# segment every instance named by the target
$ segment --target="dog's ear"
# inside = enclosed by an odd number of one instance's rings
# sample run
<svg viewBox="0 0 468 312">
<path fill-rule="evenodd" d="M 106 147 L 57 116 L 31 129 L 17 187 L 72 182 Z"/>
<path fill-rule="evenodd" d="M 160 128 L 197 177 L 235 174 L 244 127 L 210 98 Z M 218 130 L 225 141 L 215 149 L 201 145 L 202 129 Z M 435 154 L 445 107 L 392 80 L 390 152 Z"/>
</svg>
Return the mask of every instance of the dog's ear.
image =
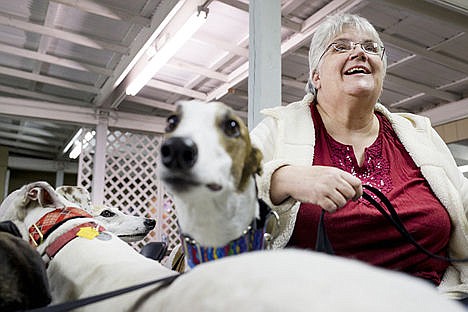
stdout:
<svg viewBox="0 0 468 312">
<path fill-rule="evenodd" d="M 252 150 L 250 154 L 250 161 L 253 165 L 252 166 L 254 169 L 253 173 L 260 175 L 262 174 L 262 167 L 261 162 L 262 164 L 263 155 L 261 151 L 257 148 L 253 146 L 252 145 Z"/>
<path fill-rule="evenodd" d="M 261 162 L 263 158 L 263 155 L 261 151 L 257 148 L 253 146 L 252 146 L 249 153 L 246 156 L 245 162 L 240 181 L 241 190 L 245 187 L 247 180 L 252 177 L 253 174 L 262 174 L 262 169 Z"/>
<path fill-rule="evenodd" d="M 63 203 L 60 202 L 55 194 L 51 194 L 51 192 L 55 192 L 51 187 L 50 189 L 43 187 L 39 186 L 35 186 L 30 189 L 27 193 L 27 204 L 31 201 L 35 201 L 42 207 L 51 206 L 49 205 L 56 206 L 63 206 Z"/>
</svg>

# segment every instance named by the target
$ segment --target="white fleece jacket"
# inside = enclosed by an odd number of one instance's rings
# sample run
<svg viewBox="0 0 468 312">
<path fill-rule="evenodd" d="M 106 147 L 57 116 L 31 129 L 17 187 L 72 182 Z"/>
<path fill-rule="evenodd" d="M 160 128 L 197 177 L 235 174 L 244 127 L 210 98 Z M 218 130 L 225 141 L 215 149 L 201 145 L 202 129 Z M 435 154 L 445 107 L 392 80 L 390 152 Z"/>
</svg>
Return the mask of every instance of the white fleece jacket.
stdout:
<svg viewBox="0 0 468 312">
<path fill-rule="evenodd" d="M 449 213 L 452 224 L 452 232 L 449 244 L 449 256 L 455 258 L 468 258 L 468 222 L 467 218 L 468 204 L 468 181 L 458 169 L 454 160 L 447 146 L 432 127 L 428 118 L 407 113 L 391 113 L 383 105 L 376 103 L 375 110 L 383 114 L 390 122 L 396 134 L 428 182 L 434 193 L 439 199 Z M 271 176 L 274 171 L 284 165 L 311 165 L 314 157 L 315 131 L 309 107 L 312 97 L 309 93 L 300 101 L 289 105 L 261 110 L 266 117 L 251 133 L 252 141 L 263 153 L 263 174 L 258 179 L 259 196 L 275 210 L 280 215 L 280 226 L 274 233 L 273 247 L 278 248 L 284 247 L 290 238 L 293 230 L 298 209 L 300 203 L 290 198 L 279 205 L 272 205 L 269 194 Z M 468 296 L 468 263 L 454 263 L 447 269 L 438 290 L 451 298 L 459 299 Z"/>
</svg>

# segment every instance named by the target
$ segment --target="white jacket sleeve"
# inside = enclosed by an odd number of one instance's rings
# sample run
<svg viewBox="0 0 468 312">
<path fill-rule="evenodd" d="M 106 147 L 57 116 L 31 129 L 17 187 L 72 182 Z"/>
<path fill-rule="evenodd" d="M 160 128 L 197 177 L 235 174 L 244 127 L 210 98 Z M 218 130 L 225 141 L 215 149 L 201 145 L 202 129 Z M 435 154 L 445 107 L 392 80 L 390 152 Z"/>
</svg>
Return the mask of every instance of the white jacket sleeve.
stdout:
<svg viewBox="0 0 468 312">
<path fill-rule="evenodd" d="M 281 213 L 291 208 L 295 204 L 295 200 L 289 199 L 279 205 L 275 205 L 271 202 L 270 193 L 271 176 L 280 167 L 291 164 L 289 160 L 276 158 L 276 152 L 278 141 L 278 129 L 277 120 L 272 117 L 267 117 L 255 128 L 252 130 L 251 135 L 252 143 L 263 152 L 262 168 L 263 174 L 257 177 L 257 184 L 259 192 L 259 197 L 263 200 L 278 213 Z"/>
<path fill-rule="evenodd" d="M 276 248 L 284 247 L 288 241 L 294 225 L 298 207 L 299 205 L 297 201 L 291 198 L 287 199 L 279 205 L 275 205 L 271 202 L 270 193 L 271 178 L 273 173 L 279 168 L 285 165 L 289 165 L 290 161 L 283 159 L 277 158 L 278 138 L 278 120 L 273 117 L 267 117 L 255 128 L 252 130 L 251 135 L 252 144 L 261 150 L 263 154 L 262 167 L 262 175 L 257 177 L 258 196 L 274 210 L 279 214 L 279 226 L 275 228 L 267 229 L 273 235 L 273 247 Z"/>
</svg>

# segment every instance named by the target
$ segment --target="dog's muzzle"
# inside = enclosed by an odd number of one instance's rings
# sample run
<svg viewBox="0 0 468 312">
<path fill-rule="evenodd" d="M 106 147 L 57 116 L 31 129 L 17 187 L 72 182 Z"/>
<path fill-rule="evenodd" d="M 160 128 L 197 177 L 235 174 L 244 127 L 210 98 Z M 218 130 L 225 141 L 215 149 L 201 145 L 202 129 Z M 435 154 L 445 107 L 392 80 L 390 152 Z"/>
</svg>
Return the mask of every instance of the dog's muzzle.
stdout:
<svg viewBox="0 0 468 312">
<path fill-rule="evenodd" d="M 185 170 L 189 169 L 193 167 L 197 160 L 198 155 L 198 151 L 197 146 L 194 141 L 188 138 L 184 137 L 171 137 L 164 141 L 162 145 L 160 150 L 161 154 L 162 164 L 166 167 L 170 169 L 181 170 Z"/>
</svg>

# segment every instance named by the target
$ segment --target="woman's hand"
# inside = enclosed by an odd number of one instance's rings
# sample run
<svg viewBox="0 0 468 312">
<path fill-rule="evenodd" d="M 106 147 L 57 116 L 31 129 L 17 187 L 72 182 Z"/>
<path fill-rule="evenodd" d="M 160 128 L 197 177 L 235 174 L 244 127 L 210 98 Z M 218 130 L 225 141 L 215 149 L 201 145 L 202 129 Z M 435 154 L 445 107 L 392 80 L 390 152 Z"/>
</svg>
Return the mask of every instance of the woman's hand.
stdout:
<svg viewBox="0 0 468 312">
<path fill-rule="evenodd" d="M 349 173 L 335 167 L 321 166 L 294 166 L 290 165 L 281 167 L 274 172 L 271 179 L 270 196 L 273 204 L 279 204 L 289 197 L 301 202 L 315 204 L 330 212 L 333 212 L 342 207 L 350 200 L 356 200 L 362 196 L 362 184 L 360 180 Z"/>
</svg>

